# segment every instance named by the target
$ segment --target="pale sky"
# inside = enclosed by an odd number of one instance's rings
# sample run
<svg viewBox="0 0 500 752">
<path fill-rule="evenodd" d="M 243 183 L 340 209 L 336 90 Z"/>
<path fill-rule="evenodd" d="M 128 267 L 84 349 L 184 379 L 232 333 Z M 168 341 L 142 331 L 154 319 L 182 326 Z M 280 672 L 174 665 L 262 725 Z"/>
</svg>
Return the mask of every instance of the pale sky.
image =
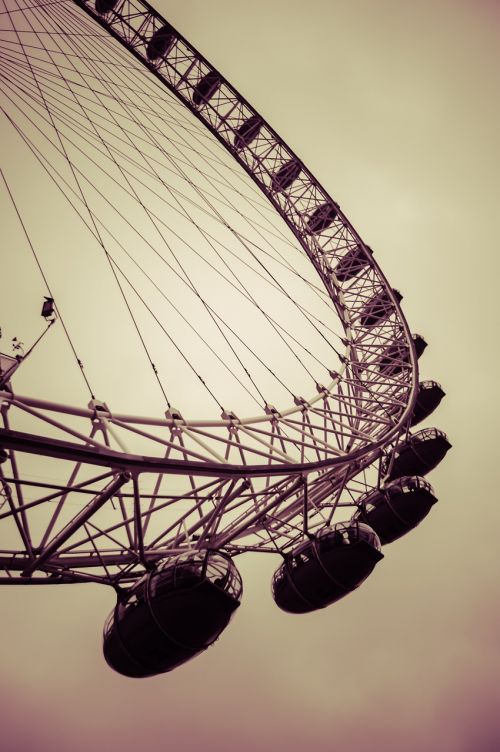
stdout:
<svg viewBox="0 0 500 752">
<path fill-rule="evenodd" d="M 101 628 L 115 596 L 94 586 L 4 588 L 0 636 L 2 748 L 11 752 L 82 752 L 88 748 L 130 751 L 148 746 L 245 752 L 256 749 L 297 752 L 303 748 L 419 752 L 433 748 L 446 752 L 493 752 L 500 748 L 498 533 L 500 525 L 496 471 L 498 276 L 497 228 L 500 113 L 498 99 L 500 5 L 494 2 L 319 2 L 185 2 L 156 6 L 241 92 L 284 138 L 338 202 L 375 254 L 390 282 L 404 294 L 403 309 L 413 331 L 421 332 L 430 344 L 420 362 L 421 377 L 438 380 L 448 394 L 429 424 L 446 430 L 454 448 L 429 478 L 440 501 L 418 529 L 385 549 L 385 559 L 359 591 L 319 613 L 296 617 L 278 611 L 270 596 L 270 578 L 278 562 L 272 557 L 247 556 L 237 561 L 246 585 L 242 606 L 219 642 L 202 656 L 167 675 L 135 683 L 109 671 L 101 655 Z M 8 329 L 7 313 L 0 303 L 1 325 Z"/>
</svg>

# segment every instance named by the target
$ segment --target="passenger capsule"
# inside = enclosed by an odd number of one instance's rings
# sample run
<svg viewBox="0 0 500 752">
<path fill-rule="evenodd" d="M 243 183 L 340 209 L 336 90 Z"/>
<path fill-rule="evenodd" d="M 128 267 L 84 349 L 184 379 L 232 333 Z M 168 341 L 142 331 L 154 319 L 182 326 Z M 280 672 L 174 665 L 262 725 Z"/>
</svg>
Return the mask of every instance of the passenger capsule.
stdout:
<svg viewBox="0 0 500 752">
<path fill-rule="evenodd" d="M 353 248 L 339 261 L 334 270 L 335 275 L 340 282 L 344 282 L 354 277 L 364 268 L 369 264 L 369 257 L 366 252 L 367 250 L 371 254 L 373 253 L 372 249 L 367 246 L 365 251 L 362 245 L 358 245 Z"/>
<path fill-rule="evenodd" d="M 315 209 L 306 221 L 307 231 L 311 234 L 317 234 L 328 228 L 332 224 L 336 217 L 338 212 L 337 211 L 338 208 L 334 203 L 326 202 Z"/>
<path fill-rule="evenodd" d="M 415 426 L 429 416 L 437 407 L 445 395 L 445 393 L 440 384 L 435 381 L 429 380 L 419 383 L 417 400 L 413 412 L 411 420 L 411 426 Z"/>
<path fill-rule="evenodd" d="M 274 574 L 272 585 L 274 600 L 282 610 L 292 613 L 305 613 L 324 607 L 338 600 L 358 587 L 370 574 L 379 560 L 383 558 L 379 539 L 375 532 L 367 525 L 358 521 L 352 521 L 322 528 L 314 539 L 304 541 L 293 550 Z"/>
<path fill-rule="evenodd" d="M 193 91 L 192 100 L 195 105 L 199 106 L 208 102 L 221 85 L 221 79 L 219 74 L 215 71 L 210 71 L 198 82 Z"/>
<path fill-rule="evenodd" d="M 147 46 L 146 51 L 147 56 L 150 61 L 154 61 L 158 59 L 166 56 L 173 46 L 176 40 L 176 35 L 174 29 L 168 24 L 166 24 L 155 31 L 150 40 Z"/>
<path fill-rule="evenodd" d="M 415 333 L 412 337 L 418 359 L 422 354 L 427 347 L 427 343 L 423 337 L 419 334 Z"/>
<path fill-rule="evenodd" d="M 273 192 L 282 192 L 289 188 L 298 177 L 302 171 L 302 166 L 299 161 L 292 159 L 280 167 L 274 175 L 273 175 L 271 183 L 271 188 Z"/>
<path fill-rule="evenodd" d="M 119 0 L 96 0 L 95 7 L 97 14 L 103 15 L 109 12 L 115 8 Z"/>
<path fill-rule="evenodd" d="M 227 625 L 240 602 L 242 587 L 240 575 L 230 557 L 214 552 L 196 552 L 164 561 L 130 588 L 109 616 L 104 629 L 103 651 L 107 663 L 118 672 L 129 677 L 146 677 L 169 671 L 206 649 L 216 640 Z"/>
<path fill-rule="evenodd" d="M 411 435 L 409 439 L 396 448 L 396 455 L 388 476 L 390 480 L 406 476 L 425 475 L 438 465 L 451 447 L 445 433 L 435 428 L 428 428 Z"/>
<path fill-rule="evenodd" d="M 397 341 L 386 347 L 380 358 L 379 365 L 379 370 L 380 372 L 389 376 L 396 375 L 409 365 L 409 349 L 402 341 Z"/>
<path fill-rule="evenodd" d="M 372 491 L 360 500 L 360 507 L 353 519 L 363 521 L 373 528 L 379 537 L 382 544 L 387 544 L 401 537 L 417 526 L 428 514 L 437 500 L 429 483 L 421 477 L 403 477 L 392 482 L 383 489 Z"/>
<path fill-rule="evenodd" d="M 382 289 L 370 300 L 367 302 L 361 311 L 359 320 L 362 326 L 374 326 L 379 324 L 390 316 L 394 311 L 394 304 L 386 289 Z M 402 301 L 402 295 L 398 290 L 392 290 L 398 302 Z"/>
<path fill-rule="evenodd" d="M 255 140 L 259 134 L 263 124 L 262 120 L 257 114 L 249 118 L 240 125 L 236 132 L 234 140 L 235 148 L 239 150 L 248 146 Z"/>
<path fill-rule="evenodd" d="M 395 341 L 384 350 L 379 361 L 379 368 L 380 372 L 389 375 L 394 375 L 401 372 L 405 366 L 408 366 L 410 362 L 409 351 L 408 347 L 401 341 Z M 427 346 L 427 344 L 421 335 L 413 333 L 412 338 L 418 360 Z"/>
</svg>

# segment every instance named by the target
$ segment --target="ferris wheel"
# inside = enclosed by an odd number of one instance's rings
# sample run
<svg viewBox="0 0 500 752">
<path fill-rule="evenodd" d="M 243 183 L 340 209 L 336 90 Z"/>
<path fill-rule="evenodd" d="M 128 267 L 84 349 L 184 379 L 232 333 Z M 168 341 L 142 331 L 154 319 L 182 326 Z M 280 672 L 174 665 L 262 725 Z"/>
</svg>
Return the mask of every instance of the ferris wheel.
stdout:
<svg viewBox="0 0 500 752">
<path fill-rule="evenodd" d="M 445 394 L 438 382 L 418 380 L 418 360 L 427 343 L 420 335 L 412 335 L 400 307 L 402 295 L 391 287 L 374 257 L 341 209 L 271 126 L 178 31 L 143 0 L 67 0 L 24 3 L 2 0 L 2 109 L 5 132 L 1 190 L 8 242 L 4 297 L 22 310 L 14 323 L 31 337 L 10 330 L 0 358 L 0 584 L 102 583 L 116 589 L 117 604 L 104 626 L 104 654 L 111 667 L 128 676 L 148 676 L 171 670 L 216 641 L 240 603 L 243 585 L 234 560 L 242 553 L 266 553 L 279 557 L 271 588 L 277 605 L 291 614 L 327 607 L 360 585 L 382 557 L 381 548 L 418 526 L 437 499 L 425 477 L 443 458 L 451 445 L 444 433 L 434 428 L 411 430 L 433 412 Z M 29 288 L 43 301 L 41 327 L 26 304 Z M 8 308 L 1 323 L 4 330 L 11 328 Z"/>
</svg>

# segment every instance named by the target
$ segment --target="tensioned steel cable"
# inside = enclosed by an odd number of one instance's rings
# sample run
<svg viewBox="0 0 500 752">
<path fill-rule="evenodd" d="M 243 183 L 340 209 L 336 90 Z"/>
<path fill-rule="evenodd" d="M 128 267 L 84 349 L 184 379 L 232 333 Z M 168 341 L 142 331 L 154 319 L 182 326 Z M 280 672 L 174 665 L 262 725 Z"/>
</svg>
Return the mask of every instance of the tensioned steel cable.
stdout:
<svg viewBox="0 0 500 752">
<path fill-rule="evenodd" d="M 48 174 L 53 180 L 55 184 L 76 211 L 88 230 L 93 234 L 93 229 L 88 225 L 71 200 L 62 188 L 64 184 L 69 191 L 73 191 L 61 174 L 51 164 L 49 169 L 46 161 L 43 157 L 36 149 L 29 139 L 16 125 L 12 120 L 13 125 L 27 144 L 31 149 L 33 153 L 39 160 Z M 267 369 L 271 376 L 275 378 L 281 386 L 287 390 L 292 398 L 294 395 L 287 386 L 269 367 L 248 345 L 238 334 L 235 330 L 230 327 L 220 316 L 219 319 L 223 324 L 233 335 L 258 361 L 262 365 Z M 136 264 L 136 260 L 131 257 L 122 245 L 121 250 Z M 188 363 L 199 380 L 203 382 L 203 380 L 190 363 Z M 105 227 L 101 224 L 101 230 L 106 230 L 115 241 L 118 242 Z M 155 285 L 156 288 L 162 295 L 169 302 L 163 291 Z M 178 279 L 189 287 L 189 283 L 182 277 Z M 50 170 L 52 169 L 59 179 L 56 181 Z M 93 214 L 95 221 L 100 222 L 99 218 Z M 172 273 L 177 273 L 175 269 L 171 267 Z M 152 279 L 148 275 L 148 280 L 154 284 Z M 107 200 L 103 194 L 100 194 L 103 199 Z M 212 308 L 213 314 L 218 315 Z M 77 200 L 81 198 L 75 194 Z"/>
<path fill-rule="evenodd" d="M 255 259 L 255 256 L 246 244 L 250 242 L 247 238 L 241 237 L 233 230 L 240 241 L 245 245 Z M 237 209 L 238 212 L 246 221 L 254 226 L 255 222 L 254 218 L 250 219 L 250 217 Z M 273 277 L 274 282 L 284 295 L 290 299 L 290 297 L 277 280 Z M 329 304 L 329 299 L 325 289 L 323 290 L 324 298 L 324 303 L 327 307 Z M 291 242 L 290 240 L 286 239 L 287 244 L 294 248 L 294 250 L 299 250 L 296 243 Z M 256 259 L 261 266 L 268 274 L 270 273 L 260 260 Z M 210 197 L 212 194 L 205 192 L 205 195 L 202 196 L 203 200 L 207 201 L 206 196 Z M 190 162 L 191 166 L 199 171 L 199 169 L 191 159 Z M 331 344 L 329 340 L 326 341 L 335 351 L 338 356 L 339 354 Z M 205 175 L 209 181 L 209 182 L 213 187 L 213 184 L 208 175 Z M 308 280 L 309 285 L 318 289 L 316 286 L 312 286 Z M 262 237 L 259 229 L 258 234 Z M 185 138 L 183 142 L 187 145 Z M 169 142 L 173 142 L 169 137 Z M 231 204 L 232 208 L 235 208 L 233 204 Z M 260 246 L 259 250 L 264 250 Z M 110 38 L 109 43 L 113 42 Z M 182 138 L 181 133 L 178 137 Z M 288 265 L 287 268 L 291 268 Z M 306 316 L 308 314 L 304 312 Z M 300 251 L 301 255 L 302 251 Z"/>
<path fill-rule="evenodd" d="M 85 139 L 82 135 L 82 126 L 77 130 L 75 126 L 70 125 L 71 122 L 76 123 L 76 121 L 70 121 L 65 117 L 64 111 L 60 109 L 52 104 L 52 108 L 59 118 L 75 135 L 78 133 L 79 137 L 90 145 L 94 145 L 89 139 Z M 296 302 L 295 304 L 302 309 L 308 317 L 315 320 L 317 324 L 321 324 L 325 330 L 329 332 L 340 339 L 340 335 L 332 330 L 328 325 L 303 306 Z M 118 151 L 115 146 L 114 148 L 124 160 L 130 162 L 133 168 L 147 174 L 153 174 L 147 172 L 143 166 L 142 166 L 123 151 Z M 279 287 L 275 285 L 254 268 L 249 266 L 255 273 L 269 284 L 279 291 Z M 33 100 L 32 93 L 24 89 L 20 83 L 16 83 L 17 91 L 29 94 L 31 103 Z M 301 280 L 306 281 L 296 270 L 288 269 L 298 276 Z M 319 288 L 313 285 L 307 279 L 307 284 L 319 291 Z M 16 81 L 15 73 L 10 80 Z M 265 249 L 258 248 L 261 252 L 266 253 Z M 251 239 L 246 239 L 246 242 L 252 244 Z M 17 81 L 23 81 L 18 75 Z M 86 133 L 90 133 L 89 129 L 85 129 Z M 247 264 L 242 259 L 242 263 Z M 323 295 L 327 295 L 325 290 Z M 231 253 L 229 248 L 226 250 Z"/>
<path fill-rule="evenodd" d="M 300 344 L 299 342 L 298 344 Z"/>
<path fill-rule="evenodd" d="M 158 233 L 160 237 L 176 260 L 180 268 L 185 273 L 183 268 L 174 252 L 151 213 L 143 202 L 125 173 L 121 166 L 117 161 L 111 151 L 102 138 L 101 140 L 110 157 L 125 179 L 127 184 L 134 194 L 138 202 L 142 207 Z M 205 300 L 193 284 L 193 288 L 230 348 L 234 355 L 252 383 L 252 384 L 264 403 L 265 398 L 248 370 L 244 365 L 220 326 L 211 312 Z M 152 168 L 147 158 L 137 149 L 136 145 L 130 137 L 129 144 L 138 151 L 150 168 L 157 179 L 167 188 L 157 171 Z M 114 123 L 119 126 L 118 120 L 113 116 Z M 140 300 L 145 304 L 143 297 L 139 295 Z M 135 293 L 138 294 L 137 289 L 132 285 Z M 146 306 L 150 313 L 152 312 L 149 306 Z M 154 142 L 154 145 L 158 147 L 158 143 Z M 158 319 L 154 317 L 158 324 Z M 240 385 L 242 383 L 238 378 Z M 188 280 L 188 275 L 185 275 Z M 130 283 L 130 280 L 126 280 Z"/>
<path fill-rule="evenodd" d="M 183 358 L 193 371 L 196 376 L 209 392 L 211 397 L 215 400 L 218 407 L 222 409 L 222 404 L 212 393 L 205 383 L 203 379 L 185 356 L 180 348 L 170 336 L 167 331 L 163 329 L 164 333 L 167 335 Z M 63 191 L 62 186 L 65 182 L 61 175 L 54 170 L 59 176 L 59 181 L 56 181 L 48 169 L 46 165 L 44 165 L 49 175 L 54 181 L 55 185 L 60 189 L 64 196 L 75 209 L 74 205 L 69 198 L 67 194 Z M 40 157 L 35 147 L 30 142 L 27 136 L 18 129 L 18 131 L 28 145 L 32 147 L 33 152 L 35 156 Z M 95 235 L 93 227 L 92 227 L 87 224 L 85 225 L 98 241 L 98 237 Z M 99 223 L 98 217 L 90 211 L 89 213 L 93 218 L 95 222 Z M 111 262 L 116 266 L 113 257 L 108 253 Z M 75 194 L 75 197 L 81 200 L 81 197 Z M 106 228 L 102 225 L 101 225 L 101 231 Z M 84 221 L 82 216 L 79 214 L 80 218 Z M 128 277 L 126 282 L 130 282 Z M 69 187 L 66 183 L 66 188 L 70 188 Z M 14 127 L 17 126 L 13 123 Z"/>
<path fill-rule="evenodd" d="M 107 44 L 113 52 L 114 53 L 116 52 L 115 48 L 111 46 L 113 42 L 113 40 L 108 36 L 106 39 L 105 44 Z M 290 239 L 286 238 L 286 243 L 296 251 L 299 250 L 296 243 L 292 242 Z M 179 104 L 172 98 L 165 98 L 165 103 L 173 104 L 177 107 L 179 107 Z M 185 120 L 182 120 L 182 125 L 185 131 L 186 126 L 185 124 Z M 281 225 L 278 229 L 282 237 L 284 237 L 283 233 L 281 230 Z M 148 77 L 147 81 L 150 83 L 153 81 L 152 77 Z M 250 221 L 250 218 L 246 215 L 244 215 L 247 221 Z M 202 135 L 206 138 L 208 134 L 204 134 L 202 131 Z M 255 224 L 255 221 L 253 217 L 253 221 L 252 224 Z M 278 230 L 277 229 L 278 228 L 274 227 L 274 231 Z M 137 103 L 134 103 L 134 106 L 137 107 Z M 172 142 L 172 139 L 169 138 L 169 141 Z M 90 19 L 86 19 L 87 23 Z M 192 150 L 191 144 L 190 146 L 190 150 Z M 258 189 L 254 188 L 255 192 Z M 230 168 L 233 170 L 234 172 L 234 168 Z M 76 11 L 76 7 L 74 10 Z M 221 146 L 219 145 L 217 144 L 217 146 Z M 240 173 L 240 177 L 241 179 L 241 175 Z M 156 80 L 155 83 L 157 84 Z M 148 80 L 151 79 L 151 81 Z"/>
<path fill-rule="evenodd" d="M 335 332 L 317 317 L 298 303 L 297 304 L 310 318 L 314 318 L 316 322 L 320 324 L 328 331 L 335 336 L 340 337 L 340 335 Z M 61 111 L 53 107 L 53 111 L 58 114 L 59 119 L 61 119 L 68 125 L 67 121 L 63 118 L 65 117 L 61 115 Z M 133 162 L 134 168 L 142 170 L 145 169 L 139 165 L 135 162 Z M 23 91 L 22 85 L 17 84 L 17 91 Z M 121 152 L 121 156 L 127 160 L 131 159 L 128 156 Z M 269 280 L 266 280 L 266 278 L 258 272 L 256 272 L 261 278 L 269 283 Z M 81 127 L 78 134 L 82 139 Z M 70 127 L 76 135 L 77 130 Z M 230 252 L 230 249 L 226 249 Z M 87 143 L 91 143 L 90 141 Z"/>
<path fill-rule="evenodd" d="M 207 193 L 203 193 L 195 186 L 196 191 L 200 197 L 200 199 L 206 203 L 210 208 L 213 212 L 220 216 L 217 209 L 214 206 L 209 200 L 206 194 Z M 273 280 L 285 296 L 292 300 L 288 293 L 278 281 L 273 277 L 272 278 Z M 237 232 L 233 230 L 234 233 L 238 239 L 244 246 L 248 250 L 250 250 L 244 240 Z M 179 174 L 182 174 L 181 170 L 171 157 L 167 155 L 172 164 L 177 170 Z M 331 344 L 330 341 L 325 339 L 325 340 L 334 350 L 338 356 L 340 355 Z M 270 274 L 269 270 L 259 261 L 262 268 Z M 303 365 L 297 355 L 290 349 L 301 365 Z M 159 142 L 155 140 L 154 142 L 156 146 L 161 149 Z M 81 49 L 82 45 L 75 43 L 75 47 Z M 186 179 L 188 181 L 193 185 L 191 181 L 187 177 L 183 175 Z M 229 266 L 226 265 L 229 271 L 233 273 Z M 250 251 L 253 257 L 255 258 L 255 254 Z M 164 186 L 169 190 L 170 190 L 169 186 Z M 130 108 L 128 108 L 129 113 L 131 113 Z M 221 216 L 221 221 L 224 221 Z M 312 379 L 312 374 L 309 373 Z M 200 231 L 203 230 L 199 227 Z M 213 250 L 217 253 L 216 249 Z M 236 280 L 236 275 L 234 275 Z M 140 123 L 143 124 L 143 121 Z"/>
<path fill-rule="evenodd" d="M 319 287 L 315 285 L 312 285 L 310 280 L 307 281 L 310 287 L 326 296 L 326 290 L 321 291 Z M 295 270 L 288 265 L 285 264 L 286 267 L 294 273 L 297 274 Z M 247 215 L 245 215 L 240 211 L 241 216 L 244 216 L 247 221 L 250 221 Z M 260 247 L 261 252 L 267 253 L 266 251 Z M 335 336 L 341 336 L 337 334 L 339 333 L 335 333 L 334 332 Z M 192 161 L 191 159 L 191 164 L 195 164 Z M 308 311 L 304 311 L 306 312 L 311 315 Z M 247 242 L 253 242 L 249 241 L 247 238 Z M 172 139 L 169 140 L 172 141 Z M 326 305 L 326 300 L 325 303 Z M 317 321 L 317 317 L 316 318 Z"/>
<path fill-rule="evenodd" d="M 49 296 L 55 301 L 54 295 L 38 255 L 32 242 L 26 226 L 23 219 L 3 171 L 0 168 L 0 174 L 4 183 L 31 252 L 46 287 Z M 95 399 L 93 391 L 85 371 L 83 363 L 80 359 L 60 309 L 56 301 L 55 306 L 64 332 L 80 372 L 92 399 Z"/>
<path fill-rule="evenodd" d="M 60 134 L 55 125 L 55 121 L 49 108 L 42 89 L 32 69 L 31 71 L 32 75 L 35 81 L 45 108 L 49 116 L 52 126 L 57 134 L 60 146 L 64 153 L 64 156 L 70 168 L 81 197 L 84 203 L 93 224 L 98 241 L 106 255 L 106 257 L 127 309 L 131 317 L 137 333 L 156 378 L 161 391 L 169 407 L 170 403 L 167 396 L 156 367 L 153 362 L 143 336 L 139 328 L 124 294 L 118 278 L 110 260 L 96 224 L 94 220 L 80 183 L 74 170 Z M 34 31 L 33 27 L 27 18 L 25 13 L 23 13 L 24 18 L 30 26 L 33 33 L 38 36 L 38 33 Z M 16 35 L 20 44 L 22 44 L 17 30 Z M 26 54 L 26 60 L 31 69 L 31 65 L 28 57 Z M 93 393 L 92 398 L 94 399 Z"/>
<path fill-rule="evenodd" d="M 155 85 L 164 96 L 158 96 L 158 100 L 164 107 L 168 105 L 179 108 L 179 103 L 173 98 L 165 98 L 165 93 L 154 78 L 150 76 L 146 76 L 143 81 L 145 89 Z M 184 131 L 188 130 L 198 141 L 204 140 L 208 142 L 212 148 L 220 148 L 220 144 L 212 144 L 213 140 L 209 134 L 202 131 L 195 131 L 186 126 L 186 120 L 175 119 L 175 122 L 181 125 Z M 257 188 L 251 185 L 246 185 L 246 189 L 251 188 L 255 195 L 252 200 L 256 202 L 272 216 L 274 215 L 274 211 L 267 202 L 262 202 L 262 197 Z M 225 169 L 229 169 L 240 180 L 244 180 L 244 177 L 236 165 L 224 163 L 212 154 L 203 155 L 205 160 L 210 159 L 214 160 L 221 164 L 224 164 Z M 100 42 L 104 45 L 108 45 L 110 50 L 114 55 L 123 54 L 123 50 L 111 46 L 113 41 L 105 35 L 98 37 Z M 278 232 L 292 250 L 298 251 L 297 247 L 295 243 L 284 235 L 281 227 L 273 227 L 274 232 Z M 120 71 L 125 70 L 129 70 L 144 75 L 144 71 L 137 71 L 133 66 L 125 64 L 124 66 L 120 66 Z M 71 13 L 78 12 L 76 7 L 65 8 L 63 19 L 67 21 L 68 12 Z M 79 60 L 82 59 L 82 55 L 71 54 L 66 51 L 65 53 L 68 58 L 72 57 Z M 92 24 L 86 16 L 77 20 L 82 23 Z M 87 62 L 101 62 L 101 60 L 96 58 L 87 58 Z M 159 114 L 148 108 L 143 111 L 151 114 Z M 79 29 L 78 27 L 74 35 L 77 40 L 80 36 Z M 145 92 L 141 92 L 135 89 L 135 93 L 145 96 Z M 41 46 L 36 48 L 45 51 L 49 48 Z M 96 80 L 105 81 L 105 78 L 96 76 Z M 123 88 L 130 92 L 130 85 Z M 106 60 L 106 64 L 113 64 L 111 60 Z M 96 37 L 94 33 L 85 36 Z M 70 70 L 64 66 L 59 66 L 63 69 Z M 115 96 L 114 97 L 117 102 L 121 100 Z M 149 90 L 146 95 L 150 96 Z M 130 61 L 125 58 L 128 63 Z M 246 198 L 250 200 L 248 196 Z"/>
<path fill-rule="evenodd" d="M 262 359 L 248 347 L 247 343 L 220 317 L 218 318 L 222 323 L 233 335 L 269 372 L 280 384 L 283 388 L 287 389 L 290 395 L 294 396 L 288 388 L 284 382 L 279 379 L 276 375 Z M 71 190 L 69 186 L 61 175 L 51 166 L 51 167 L 58 176 L 59 180 L 56 181 L 45 163 L 44 167 L 56 185 L 62 192 L 64 196 L 75 209 L 75 207 L 68 196 L 62 189 L 62 185 L 66 185 L 66 188 Z M 33 152 L 38 158 L 42 159 L 41 155 L 36 153 L 37 151 L 33 144 L 31 144 L 27 136 L 19 130 L 18 131 L 24 139 L 26 143 L 32 147 Z M 163 291 L 153 282 L 152 278 L 146 275 L 148 279 L 156 288 L 165 299 L 170 302 L 168 298 Z M 203 379 L 192 366 L 192 364 L 188 363 L 199 380 L 203 383 Z M 136 260 L 132 258 L 125 248 L 122 246 L 124 253 L 132 260 L 134 264 L 137 264 Z M 183 277 L 178 278 L 189 287 L 189 283 Z M 111 234 L 101 223 L 101 231 L 104 230 Z M 86 223 L 86 227 L 93 233 L 93 229 Z M 99 218 L 93 214 L 95 221 L 100 222 Z M 133 289 L 135 289 L 133 285 L 127 277 L 127 280 Z M 217 317 L 218 315 L 212 308 L 211 310 Z M 168 332 L 164 329 L 164 333 L 169 337 Z M 85 223 L 83 217 L 79 214 L 80 218 Z M 140 267 L 138 267 L 142 272 L 146 274 Z M 217 404 L 220 406 L 220 402 L 216 400 Z M 171 268 L 174 273 L 176 273 L 175 269 Z M 109 254 L 111 259 L 114 261 L 113 257 Z M 75 198 L 81 198 L 75 195 Z M 102 195 L 103 199 L 106 196 Z M 210 346 L 205 342 L 208 347 Z M 14 123 L 12 124 L 16 127 Z M 231 370 L 233 376 L 234 374 Z"/>
</svg>

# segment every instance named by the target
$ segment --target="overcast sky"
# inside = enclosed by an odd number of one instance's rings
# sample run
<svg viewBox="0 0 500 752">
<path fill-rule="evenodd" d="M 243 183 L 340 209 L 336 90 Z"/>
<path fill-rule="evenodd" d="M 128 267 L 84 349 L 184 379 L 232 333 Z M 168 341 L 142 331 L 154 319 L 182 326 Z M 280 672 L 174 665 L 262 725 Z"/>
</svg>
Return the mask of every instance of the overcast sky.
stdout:
<svg viewBox="0 0 500 752">
<path fill-rule="evenodd" d="M 454 448 L 429 478 L 440 501 L 415 532 L 387 547 L 385 559 L 361 589 L 329 609 L 299 618 L 279 612 L 270 598 L 270 577 L 277 564 L 273 557 L 245 557 L 238 561 L 245 583 L 244 601 L 228 630 L 211 650 L 171 674 L 135 683 L 109 671 L 101 656 L 101 626 L 114 601 L 112 593 L 98 587 L 4 588 L 0 646 L 2 726 L 0 748 L 10 752 L 59 752 L 107 749 L 127 752 L 152 746 L 183 751 L 205 750 L 334 750 L 494 752 L 500 748 L 500 700 L 498 507 L 498 256 L 500 119 L 498 100 L 500 7 L 494 0 L 398 2 L 257 0 L 253 3 L 174 1 L 155 6 L 219 69 L 285 139 L 338 202 L 377 257 L 390 282 L 404 294 L 403 308 L 412 330 L 422 333 L 430 344 L 420 362 L 422 378 L 438 379 L 448 394 L 431 422 L 447 432 Z"/>
</svg>

